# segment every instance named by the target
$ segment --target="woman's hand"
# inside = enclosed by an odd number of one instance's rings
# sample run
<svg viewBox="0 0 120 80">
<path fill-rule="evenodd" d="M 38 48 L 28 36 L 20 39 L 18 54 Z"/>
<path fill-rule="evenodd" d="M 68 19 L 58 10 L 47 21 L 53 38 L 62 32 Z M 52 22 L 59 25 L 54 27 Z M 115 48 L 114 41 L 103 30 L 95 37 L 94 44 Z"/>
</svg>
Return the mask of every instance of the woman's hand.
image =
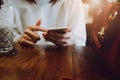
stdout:
<svg viewBox="0 0 120 80">
<path fill-rule="evenodd" d="M 40 40 L 40 36 L 37 34 L 37 31 L 47 32 L 47 29 L 40 27 L 41 23 L 41 20 L 38 20 L 35 26 L 28 26 L 26 30 L 24 32 L 20 39 L 18 41 L 20 44 L 31 45 L 31 46 L 39 40 Z"/>
<path fill-rule="evenodd" d="M 43 34 L 44 37 L 46 41 L 50 41 L 54 43 L 55 45 L 60 47 L 74 44 L 75 43 L 74 40 L 74 36 L 70 29 L 69 29 L 64 33 L 65 34 L 51 31 L 49 32 L 48 30 L 48 32 Z"/>
</svg>

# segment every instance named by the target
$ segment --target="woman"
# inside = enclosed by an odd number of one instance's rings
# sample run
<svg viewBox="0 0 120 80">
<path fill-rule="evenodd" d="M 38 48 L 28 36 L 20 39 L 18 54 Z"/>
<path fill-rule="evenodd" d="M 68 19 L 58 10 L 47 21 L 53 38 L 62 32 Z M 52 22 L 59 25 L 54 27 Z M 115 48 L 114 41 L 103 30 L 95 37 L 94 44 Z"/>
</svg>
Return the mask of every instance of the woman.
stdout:
<svg viewBox="0 0 120 80">
<path fill-rule="evenodd" d="M 32 45 L 39 41 L 39 44 L 51 44 L 51 42 L 56 45 L 59 46 L 65 46 L 74 44 L 78 45 L 85 46 L 86 38 L 86 33 L 83 9 L 83 5 L 81 1 L 82 0 L 13 0 L 14 9 L 15 13 L 15 34 L 14 32 L 15 37 L 14 41 L 18 40 L 17 41 L 22 44 Z M 56 27 L 68 27 L 69 29 L 64 34 L 53 32 L 48 32 L 47 29 L 49 28 L 53 28 Z"/>
</svg>

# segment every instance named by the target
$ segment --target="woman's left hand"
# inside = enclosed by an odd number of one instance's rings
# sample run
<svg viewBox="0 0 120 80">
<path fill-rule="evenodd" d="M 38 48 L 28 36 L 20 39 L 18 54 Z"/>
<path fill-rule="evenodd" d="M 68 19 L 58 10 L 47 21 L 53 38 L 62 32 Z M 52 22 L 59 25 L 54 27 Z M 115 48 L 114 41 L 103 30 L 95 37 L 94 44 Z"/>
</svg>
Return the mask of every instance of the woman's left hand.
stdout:
<svg viewBox="0 0 120 80">
<path fill-rule="evenodd" d="M 43 34 L 44 37 L 46 41 L 51 41 L 52 42 L 57 46 L 61 47 L 71 45 L 75 43 L 74 39 L 75 41 L 74 36 L 70 29 L 69 29 L 64 33 L 65 34 L 51 31 L 49 32 L 48 30 L 48 32 Z"/>
</svg>

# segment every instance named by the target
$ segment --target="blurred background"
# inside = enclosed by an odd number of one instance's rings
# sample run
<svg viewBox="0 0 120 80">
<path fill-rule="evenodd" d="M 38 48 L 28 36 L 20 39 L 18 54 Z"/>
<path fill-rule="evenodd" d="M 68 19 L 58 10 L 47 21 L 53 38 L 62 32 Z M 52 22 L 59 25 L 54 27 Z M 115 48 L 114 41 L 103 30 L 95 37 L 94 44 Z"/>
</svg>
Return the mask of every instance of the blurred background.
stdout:
<svg viewBox="0 0 120 80">
<path fill-rule="evenodd" d="M 120 2 L 120 0 L 82 0 L 84 4 L 85 17 L 86 19 L 86 24 L 88 24 L 92 23 L 93 19 L 95 15 L 94 15 L 97 10 L 95 10 L 99 8 L 99 7 L 104 5 L 109 2 Z"/>
<path fill-rule="evenodd" d="M 90 44 L 91 40 L 91 35 L 92 27 L 92 23 L 96 17 L 97 15 L 98 13 L 99 15 L 100 10 L 102 10 L 103 9 L 106 4 L 107 6 L 107 3 L 112 2 L 116 2 L 120 3 L 120 0 L 82 0 L 84 5 L 85 18 L 86 22 L 86 26 L 87 36 L 87 40 L 86 45 L 92 45 Z"/>
</svg>

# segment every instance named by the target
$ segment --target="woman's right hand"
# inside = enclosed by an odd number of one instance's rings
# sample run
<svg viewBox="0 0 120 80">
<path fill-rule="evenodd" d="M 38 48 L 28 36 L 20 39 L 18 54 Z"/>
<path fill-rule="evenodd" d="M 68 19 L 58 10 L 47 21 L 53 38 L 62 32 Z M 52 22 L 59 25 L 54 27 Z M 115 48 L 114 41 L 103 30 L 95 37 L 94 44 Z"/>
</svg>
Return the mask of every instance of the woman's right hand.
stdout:
<svg viewBox="0 0 120 80">
<path fill-rule="evenodd" d="M 39 39 L 40 41 L 40 37 L 37 32 L 38 31 L 47 32 L 47 29 L 40 27 L 41 23 L 41 20 L 38 20 L 35 26 L 28 26 L 27 28 L 24 32 L 20 39 L 17 41 L 21 44 L 33 46 L 35 42 L 36 43 Z"/>
</svg>

